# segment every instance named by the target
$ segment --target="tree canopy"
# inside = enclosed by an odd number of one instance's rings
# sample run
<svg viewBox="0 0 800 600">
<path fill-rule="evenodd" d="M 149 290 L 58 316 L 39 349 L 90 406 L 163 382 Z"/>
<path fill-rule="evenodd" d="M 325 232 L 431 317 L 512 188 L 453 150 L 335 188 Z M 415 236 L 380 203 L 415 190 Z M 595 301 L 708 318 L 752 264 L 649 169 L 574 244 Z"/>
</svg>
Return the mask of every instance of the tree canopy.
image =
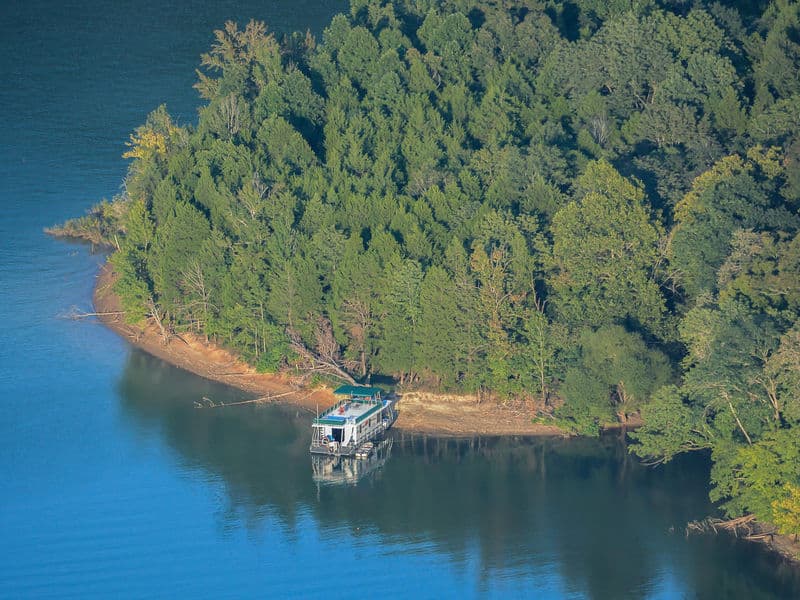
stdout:
<svg viewBox="0 0 800 600">
<path fill-rule="evenodd" d="M 398 383 L 525 399 L 566 426 L 584 432 L 640 414 L 644 419 L 635 451 L 657 461 L 694 449 L 712 449 L 714 493 L 733 515 L 748 511 L 798 533 L 797 430 L 799 425 L 800 205 L 800 8 L 788 0 L 760 3 L 650 0 L 634 2 L 352 0 L 350 13 L 335 16 L 318 40 L 309 33 L 276 36 L 261 22 L 226 23 L 201 61 L 196 87 L 203 101 L 196 123 L 177 125 L 161 106 L 132 135 L 126 157 L 132 160 L 117 210 L 99 209 L 88 220 L 114 239 L 117 288 L 130 319 L 156 318 L 173 330 L 192 329 L 231 347 L 262 369 L 316 373 L 308 361 L 323 361 L 327 374 L 363 380 L 372 375 L 392 376 Z"/>
</svg>

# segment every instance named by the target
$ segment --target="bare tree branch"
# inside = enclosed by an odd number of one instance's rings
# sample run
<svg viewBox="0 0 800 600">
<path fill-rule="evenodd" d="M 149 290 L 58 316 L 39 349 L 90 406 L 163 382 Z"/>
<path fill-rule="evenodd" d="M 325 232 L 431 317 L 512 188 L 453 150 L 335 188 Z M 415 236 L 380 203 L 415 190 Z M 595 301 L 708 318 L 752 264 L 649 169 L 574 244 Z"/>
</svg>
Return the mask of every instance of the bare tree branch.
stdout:
<svg viewBox="0 0 800 600">
<path fill-rule="evenodd" d="M 335 341 L 329 321 L 323 317 L 318 320 L 316 335 L 317 341 L 316 353 L 308 348 L 297 333 L 291 330 L 287 331 L 292 349 L 303 359 L 302 369 L 309 373 L 320 373 L 332 376 L 355 385 L 355 380 L 339 363 L 339 345 Z"/>
</svg>

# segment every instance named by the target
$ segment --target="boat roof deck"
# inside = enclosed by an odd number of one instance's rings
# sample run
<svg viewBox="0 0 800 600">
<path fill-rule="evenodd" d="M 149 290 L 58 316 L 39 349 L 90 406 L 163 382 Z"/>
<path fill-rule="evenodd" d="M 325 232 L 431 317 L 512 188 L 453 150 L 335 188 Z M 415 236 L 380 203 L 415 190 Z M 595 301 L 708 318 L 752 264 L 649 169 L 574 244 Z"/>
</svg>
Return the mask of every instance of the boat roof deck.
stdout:
<svg viewBox="0 0 800 600">
<path fill-rule="evenodd" d="M 382 391 L 380 388 L 376 387 L 353 385 L 343 385 L 332 392 L 336 395 L 345 395 L 353 397 L 357 397 L 372 398 L 379 397 Z"/>
<path fill-rule="evenodd" d="M 352 419 L 358 422 L 363 421 L 366 417 L 379 410 L 388 403 L 388 401 L 378 402 L 365 402 L 351 401 L 345 403 L 339 407 L 334 409 L 329 413 L 323 415 L 315 421 L 316 423 L 330 425 L 344 425 L 348 420 Z"/>
</svg>

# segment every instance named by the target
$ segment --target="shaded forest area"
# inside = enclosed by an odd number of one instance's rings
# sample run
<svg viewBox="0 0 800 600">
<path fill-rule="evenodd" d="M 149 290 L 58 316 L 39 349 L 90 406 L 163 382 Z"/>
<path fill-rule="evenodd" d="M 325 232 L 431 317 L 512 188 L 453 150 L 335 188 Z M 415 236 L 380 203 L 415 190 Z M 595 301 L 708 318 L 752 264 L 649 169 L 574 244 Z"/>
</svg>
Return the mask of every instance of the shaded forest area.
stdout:
<svg viewBox="0 0 800 600">
<path fill-rule="evenodd" d="M 196 86 L 203 100 L 197 124 L 176 124 L 161 106 L 132 134 L 126 158 L 133 159 L 120 196 L 65 226 L 65 232 L 104 241 L 116 249 L 110 260 L 120 275 L 117 288 L 130 320 L 154 319 L 167 331 L 195 330 L 237 351 L 263 371 L 292 369 L 310 378 L 392 376 L 399 384 L 529 400 L 547 418 L 579 433 L 595 433 L 602 425 L 642 417 L 634 452 L 657 463 L 689 450 L 711 449 L 713 494 L 731 517 L 751 513 L 789 534 L 800 534 L 800 121 L 800 6 L 794 2 L 622 1 L 352 0 L 350 14 L 335 16 L 320 38 L 301 33 L 276 38 L 262 23 L 226 24 L 202 59 Z"/>
</svg>

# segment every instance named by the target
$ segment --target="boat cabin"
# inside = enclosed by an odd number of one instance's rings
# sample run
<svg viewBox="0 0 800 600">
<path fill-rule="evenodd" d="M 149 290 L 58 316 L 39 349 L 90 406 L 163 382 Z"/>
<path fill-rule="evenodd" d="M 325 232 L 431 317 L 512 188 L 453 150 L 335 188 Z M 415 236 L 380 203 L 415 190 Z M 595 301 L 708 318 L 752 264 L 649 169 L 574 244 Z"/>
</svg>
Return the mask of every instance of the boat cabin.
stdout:
<svg viewBox="0 0 800 600">
<path fill-rule="evenodd" d="M 334 394 L 341 397 L 339 401 L 315 419 L 312 426 L 311 452 L 340 455 L 353 455 L 361 444 L 373 439 L 390 427 L 396 416 L 391 399 L 382 397 L 382 390 L 376 387 L 345 385 L 335 390 Z"/>
</svg>

